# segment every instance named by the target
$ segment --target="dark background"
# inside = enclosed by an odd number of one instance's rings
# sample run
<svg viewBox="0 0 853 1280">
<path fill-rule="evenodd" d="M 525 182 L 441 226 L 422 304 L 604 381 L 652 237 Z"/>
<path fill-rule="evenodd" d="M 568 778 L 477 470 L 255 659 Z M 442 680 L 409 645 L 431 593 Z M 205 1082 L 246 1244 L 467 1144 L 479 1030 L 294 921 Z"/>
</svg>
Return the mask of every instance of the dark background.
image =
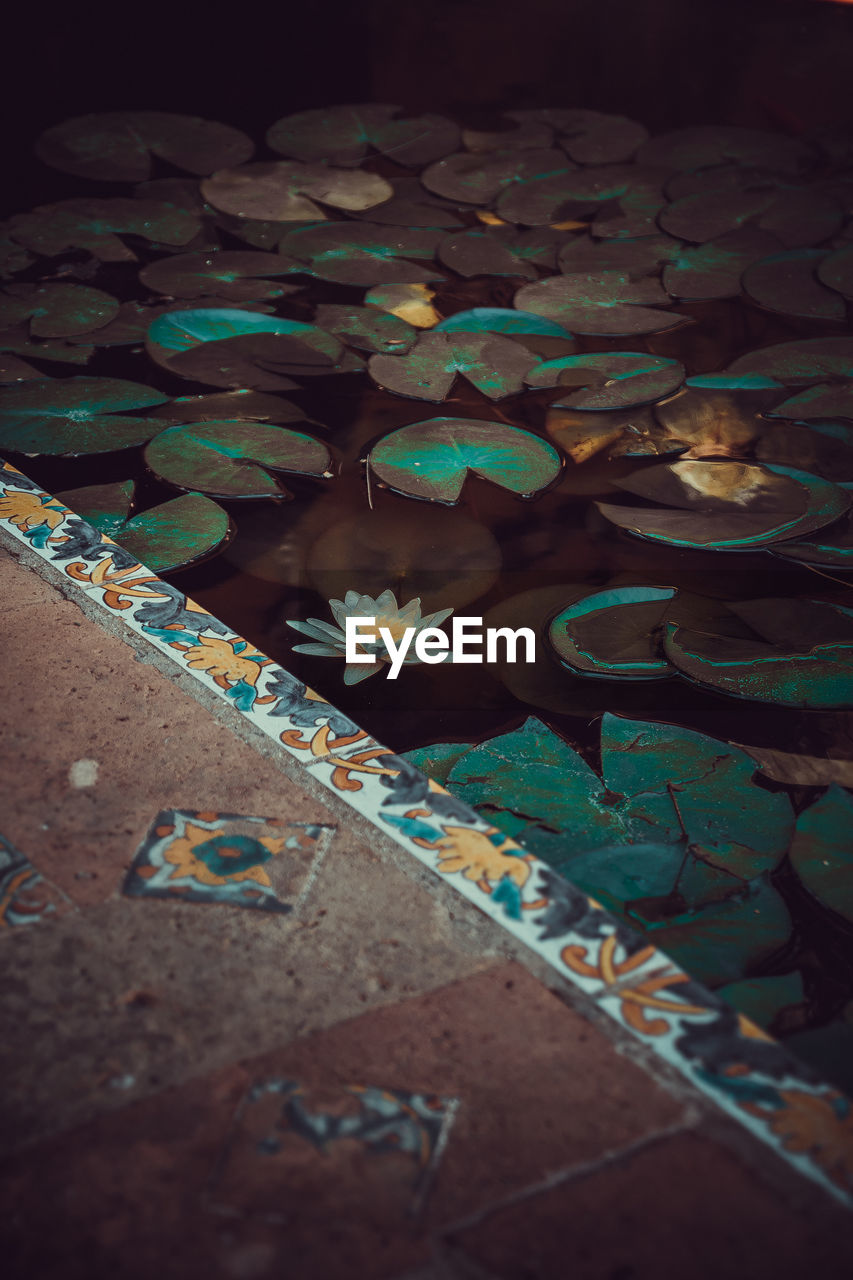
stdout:
<svg viewBox="0 0 853 1280">
<path fill-rule="evenodd" d="M 260 142 L 266 127 L 281 115 L 306 107 L 374 99 L 455 111 L 476 125 L 508 106 L 589 106 L 633 115 L 655 131 L 687 124 L 727 122 L 805 133 L 818 125 L 853 124 L 853 5 L 809 0 L 477 0 L 328 0 L 324 3 L 234 4 L 228 14 L 199 5 L 96 4 L 54 7 L 18 0 L 16 11 L 6 16 L 0 81 L 5 213 L 27 208 L 37 201 L 71 194 L 68 178 L 48 173 L 30 159 L 33 140 L 46 125 L 89 111 L 142 107 L 179 111 L 220 119 L 247 129 Z"/>
</svg>

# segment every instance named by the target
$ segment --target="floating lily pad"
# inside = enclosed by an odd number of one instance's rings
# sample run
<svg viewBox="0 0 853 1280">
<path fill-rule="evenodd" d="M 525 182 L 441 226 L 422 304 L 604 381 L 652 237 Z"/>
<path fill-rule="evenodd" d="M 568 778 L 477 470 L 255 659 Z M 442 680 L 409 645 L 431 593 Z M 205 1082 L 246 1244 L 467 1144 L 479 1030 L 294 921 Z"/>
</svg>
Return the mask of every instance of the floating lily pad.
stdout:
<svg viewBox="0 0 853 1280">
<path fill-rule="evenodd" d="M 591 274 L 613 271 L 633 279 L 658 275 L 663 265 L 678 257 L 684 251 L 680 242 L 668 236 L 655 235 L 624 239 L 594 240 L 588 235 L 580 235 L 565 242 L 560 248 L 558 261 L 561 272 L 568 275 Z"/>
<path fill-rule="evenodd" d="M 170 423 L 194 423 L 210 420 L 252 420 L 277 424 L 312 421 L 301 407 L 279 395 L 272 395 L 246 388 L 240 388 L 222 392 L 177 397 L 158 410 L 158 419 Z"/>
<path fill-rule="evenodd" d="M 380 309 L 398 317 L 415 327 L 427 329 L 436 326 L 440 318 L 432 303 L 435 294 L 426 283 L 398 284 L 375 286 L 367 291 L 364 300 L 366 305 Z"/>
<path fill-rule="evenodd" d="M 662 277 L 663 287 L 675 298 L 685 300 L 709 300 L 734 297 L 741 293 L 741 276 L 751 264 L 771 254 L 781 246 L 778 237 L 757 228 L 745 227 L 727 233 L 697 246 L 684 246 L 665 265 Z"/>
<path fill-rule="evenodd" d="M 664 642 L 665 656 L 684 676 L 701 685 L 744 699 L 797 707 L 824 708 L 853 707 L 853 616 L 851 612 L 815 601 L 752 601 L 750 624 L 759 636 L 773 635 L 775 641 L 721 636 L 668 624 Z M 779 630 L 768 630 L 775 616 L 784 619 Z M 737 610 L 743 615 L 743 604 Z"/>
<path fill-rule="evenodd" d="M 454 228 L 464 226 L 463 221 L 454 210 L 453 204 L 427 191 L 413 174 L 389 178 L 393 189 L 393 196 L 381 204 L 374 206 L 364 214 L 354 216 L 368 218 L 372 223 L 405 228 Z"/>
<path fill-rule="evenodd" d="M 403 320 L 389 313 L 383 313 L 374 308 L 328 304 L 321 304 L 316 309 L 314 318 L 318 326 L 358 349 L 391 354 L 405 353 L 416 340 L 417 331 Z"/>
<path fill-rule="evenodd" d="M 538 278 L 536 268 L 514 254 L 510 248 L 495 237 L 479 231 L 467 231 L 445 237 L 438 246 L 438 256 L 442 264 L 466 278 L 481 275 L 516 276 L 534 280 Z"/>
<path fill-rule="evenodd" d="M 853 569 L 853 522 L 848 514 L 843 519 L 811 539 L 803 541 L 786 541 L 773 549 L 773 554 L 782 558 L 807 564 L 829 568 Z"/>
<path fill-rule="evenodd" d="M 602 165 L 629 160 L 649 136 L 643 125 L 624 116 L 584 109 L 540 108 L 508 112 L 510 117 L 528 125 L 538 122 L 546 124 L 557 132 L 560 144 L 576 163 L 584 165 Z"/>
<path fill-rule="evenodd" d="M 446 199 L 468 204 L 488 205 L 507 187 L 519 185 L 574 171 L 576 167 L 561 150 L 547 149 L 494 151 L 484 154 L 462 152 L 450 155 L 425 169 L 420 179 L 426 188 Z"/>
<path fill-rule="evenodd" d="M 603 209 L 607 210 L 601 226 L 596 221 L 596 235 L 633 237 L 656 233 L 655 216 L 666 203 L 664 192 L 666 171 L 630 165 L 614 165 L 529 176 L 524 183 L 510 188 L 501 195 L 496 204 L 497 213 L 508 221 L 532 226 L 556 223 Z M 618 212 L 610 212 L 614 205 Z"/>
<path fill-rule="evenodd" d="M 145 462 L 158 478 L 188 491 L 197 490 L 220 498 L 254 498 L 287 496 L 287 490 L 269 471 L 319 477 L 327 475 L 332 457 L 325 444 L 307 435 L 284 428 L 238 421 L 210 421 L 170 427 L 160 433 L 145 449 Z"/>
<path fill-rule="evenodd" d="M 338 283 L 355 285 L 418 284 L 443 279 L 443 275 L 434 268 L 435 252 L 444 232 L 431 228 L 397 229 L 391 232 L 384 226 L 349 222 L 310 226 L 290 232 L 280 240 L 280 250 L 305 264 L 305 269 L 316 277 Z M 429 266 L 416 265 L 421 260 L 429 261 Z"/>
<path fill-rule="evenodd" d="M 94 347 L 91 340 L 93 335 L 86 335 L 85 340 L 80 342 L 60 340 L 30 340 L 28 328 L 22 326 L 0 333 L 0 351 L 13 352 L 30 358 L 62 363 L 85 365 L 94 353 Z M 43 376 L 34 372 L 33 377 Z"/>
<path fill-rule="evenodd" d="M 602 352 L 571 356 L 545 361 L 531 369 L 525 380 L 530 387 L 565 387 L 567 391 L 552 404 L 584 410 L 609 410 L 634 407 L 658 400 L 676 391 L 684 379 L 685 371 L 679 361 L 633 352 Z M 577 386 L 577 391 L 567 390 Z"/>
<path fill-rule="evenodd" d="M 743 274 L 743 288 L 748 296 L 769 310 L 812 319 L 843 321 L 846 316 L 846 305 L 840 294 L 822 284 L 815 273 L 826 256 L 822 250 L 799 249 L 784 253 L 771 255 L 749 266 Z"/>
<path fill-rule="evenodd" d="M 118 182 L 142 182 L 150 176 L 152 155 L 198 175 L 246 162 L 255 150 L 251 139 L 238 129 L 192 116 L 155 111 L 119 111 L 78 116 L 52 127 L 41 134 L 36 145 L 37 156 L 48 165 L 79 177 Z"/>
<path fill-rule="evenodd" d="M 768 411 L 768 416 L 797 420 L 824 420 L 842 417 L 853 420 L 853 381 L 840 385 L 811 387 L 789 398 Z"/>
<path fill-rule="evenodd" d="M 214 294 L 221 299 L 238 302 L 277 297 L 294 290 L 297 286 L 272 285 L 264 278 L 285 275 L 294 270 L 293 261 L 280 255 L 260 252 L 219 250 L 176 255 L 158 260 L 144 267 L 139 274 L 141 282 L 155 292 L 181 298 L 192 299 Z"/>
<path fill-rule="evenodd" d="M 799 815 L 790 854 L 792 865 L 805 886 L 821 903 L 853 922 L 853 845 L 850 840 L 853 829 L 853 795 L 837 785 L 831 785 L 822 797 Z"/>
<path fill-rule="evenodd" d="M 110 485 L 92 486 L 62 493 L 59 499 L 100 531 L 121 545 L 154 572 L 161 573 L 184 567 L 209 555 L 220 547 L 229 534 L 229 517 L 215 501 L 196 493 L 182 495 L 128 519 L 133 493 L 133 481 Z"/>
<path fill-rule="evenodd" d="M 188 244 L 199 232 L 201 225 L 197 216 L 164 202 L 118 198 L 74 199 L 37 207 L 33 212 L 17 215 L 9 221 L 10 233 L 15 240 L 35 252 L 47 256 L 56 256 L 70 249 L 83 249 L 104 262 L 135 261 L 137 256 L 121 239 L 121 235 L 136 235 L 154 243 L 182 246 Z"/>
<path fill-rule="evenodd" d="M 731 461 L 689 460 L 659 465 L 617 482 L 622 489 L 666 506 L 633 508 L 598 502 L 598 508 L 608 520 L 645 539 L 685 547 L 731 549 L 764 546 L 810 532 L 833 522 L 848 509 L 852 496 L 830 482 L 793 469 L 768 464 L 762 466 Z"/>
<path fill-rule="evenodd" d="M 814 152 L 802 141 L 776 133 L 733 126 L 699 126 L 679 129 L 656 136 L 643 145 L 638 156 L 638 163 L 659 165 L 683 171 L 699 170 L 733 161 L 740 165 L 755 166 L 783 174 L 796 175 L 808 169 L 815 161 Z"/>
<path fill-rule="evenodd" d="M 651 410 L 645 407 L 628 411 L 591 411 L 550 408 L 546 420 L 546 431 L 566 453 L 579 465 L 606 450 L 608 458 L 625 458 L 679 455 L 687 446 L 673 437 L 656 422 Z M 584 492 L 606 493 L 615 491 L 614 476 L 603 479 L 602 486 Z"/>
<path fill-rule="evenodd" d="M 237 217 L 270 222 L 287 222 L 324 219 L 322 205 L 353 211 L 361 211 L 389 200 L 394 190 L 387 181 L 377 175 L 358 170 L 336 169 L 319 164 L 309 165 L 283 161 L 269 163 L 257 162 L 233 168 L 223 168 L 202 182 L 202 195 L 214 208 Z"/>
<path fill-rule="evenodd" d="M 754 190 L 739 190 L 727 187 L 705 191 L 677 200 L 661 210 L 658 224 L 669 234 L 685 240 L 701 243 L 715 239 L 749 224 L 774 235 L 787 248 L 807 247 L 825 240 L 835 234 L 843 223 L 843 210 L 836 201 L 812 188 L 769 189 L 763 184 Z"/>
<path fill-rule="evenodd" d="M 462 144 L 469 152 L 484 153 L 498 151 L 544 149 L 551 147 L 554 133 L 553 127 L 547 123 L 530 118 L 521 118 L 527 115 L 532 117 L 534 113 L 519 113 L 508 113 L 506 127 L 493 130 L 463 129 L 462 134 Z"/>
<path fill-rule="evenodd" d="M 497 422 L 475 419 L 441 417 L 408 425 L 387 435 L 374 446 L 367 459 L 368 470 L 379 480 L 395 490 L 414 497 L 450 504 L 458 502 L 468 475 L 477 476 L 523 497 L 529 497 L 550 485 L 561 472 L 561 459 L 551 445 L 529 432 Z"/>
<path fill-rule="evenodd" d="M 169 398 L 153 388 L 121 379 L 94 377 L 76 377 L 62 380 L 46 379 L 9 388 L 0 392 L 0 447 L 28 454 L 72 455 L 107 452 L 142 444 L 158 431 L 162 424 L 155 418 L 129 415 L 124 411 L 147 408 L 164 403 Z"/>
<path fill-rule="evenodd" d="M 56 338 L 87 333 L 106 324 L 115 317 L 120 306 L 113 297 L 101 290 L 74 284 L 32 284 L 16 283 L 7 285 L 0 295 L 0 329 L 29 320 L 29 332 L 35 337 Z"/>
<path fill-rule="evenodd" d="M 853 300 L 853 245 L 849 245 L 829 254 L 817 265 L 816 272 L 819 280 L 828 287 L 837 291 L 849 300 Z"/>
<path fill-rule="evenodd" d="M 368 371 L 376 384 L 397 394 L 417 399 L 441 401 L 449 395 L 457 375 L 461 375 L 490 400 L 498 400 L 523 391 L 526 373 L 538 362 L 538 358 L 512 339 L 494 334 L 449 333 L 433 331 L 420 336 L 405 356 L 373 355 L 368 362 Z"/>
<path fill-rule="evenodd" d="M 305 162 L 323 161 L 333 165 L 356 165 L 372 150 L 391 157 L 396 163 L 415 166 L 426 164 L 453 151 L 459 144 L 460 129 L 448 119 L 432 113 L 411 117 L 400 117 L 401 107 L 370 103 L 308 110 L 280 118 L 267 131 L 267 142 L 272 150 Z"/>
<path fill-rule="evenodd" d="M 573 335 L 562 326 L 544 317 L 509 308 L 478 307 L 450 315 L 434 326 L 437 332 L 493 333 L 555 337 L 571 341 Z"/>
<path fill-rule="evenodd" d="M 624 586 L 596 592 L 570 604 L 556 616 L 549 627 L 548 641 L 563 663 L 578 672 L 609 678 L 617 677 L 638 680 L 658 679 L 672 674 L 672 669 L 662 655 L 658 634 L 661 629 L 667 606 L 675 594 L 674 588 Z"/>
<path fill-rule="evenodd" d="M 840 378 L 853 379 L 853 336 L 833 336 L 787 342 L 757 349 L 740 356 L 729 365 L 727 375 L 738 378 L 748 375 L 757 375 L 786 384 L 802 384 Z M 738 385 L 730 381 L 731 386 Z"/>
<path fill-rule="evenodd" d="M 715 992 L 739 1012 L 761 1027 L 768 1029 L 782 1009 L 803 1003 L 805 996 L 802 976 L 796 972 L 784 975 L 740 980 L 726 985 Z"/>
<path fill-rule="evenodd" d="M 615 272 L 605 272 L 598 275 L 565 275 L 550 277 L 522 287 L 515 295 L 514 305 L 519 309 L 542 315 L 581 333 L 620 336 L 657 332 L 688 323 L 686 317 L 674 312 L 659 310 L 657 306 L 669 306 L 670 300 L 658 282 L 650 279 L 632 281 L 628 276 Z"/>
</svg>

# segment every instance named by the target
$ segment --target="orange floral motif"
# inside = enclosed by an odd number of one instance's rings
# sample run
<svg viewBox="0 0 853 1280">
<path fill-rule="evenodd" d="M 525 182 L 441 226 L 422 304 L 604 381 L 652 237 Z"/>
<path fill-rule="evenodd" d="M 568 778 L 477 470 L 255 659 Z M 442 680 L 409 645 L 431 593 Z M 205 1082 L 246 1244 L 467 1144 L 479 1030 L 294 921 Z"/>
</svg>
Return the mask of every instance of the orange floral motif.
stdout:
<svg viewBox="0 0 853 1280">
<path fill-rule="evenodd" d="M 194 853 L 195 849 L 208 842 L 215 833 L 187 822 L 184 834 L 171 842 L 164 854 L 165 861 L 175 866 L 170 879 L 192 878 L 204 885 L 214 886 L 250 880 L 268 888 L 271 884 L 268 874 L 260 863 L 224 876 L 214 873 L 203 860 Z M 281 853 L 285 842 L 283 838 L 261 837 L 258 841 L 270 854 L 277 855 Z"/>
<path fill-rule="evenodd" d="M 486 832 L 459 826 L 455 827 L 445 826 L 445 837 L 433 843 L 439 854 L 438 871 L 447 874 L 460 873 L 467 879 L 477 882 L 485 889 L 507 876 L 521 888 L 525 885 L 531 873 L 530 862 L 524 857 L 507 851 L 519 848 L 511 839 L 504 839 L 499 845 L 495 845 Z"/>
<path fill-rule="evenodd" d="M 51 530 L 59 526 L 65 518 L 65 511 L 45 505 L 53 501 L 49 495 L 26 491 L 8 491 L 0 496 L 0 519 L 8 520 L 22 531 L 47 524 Z"/>
<path fill-rule="evenodd" d="M 271 660 L 255 661 L 263 656 L 258 649 L 248 643 L 239 654 L 235 653 L 232 643 L 219 637 L 205 637 L 200 639 L 200 643 L 193 646 L 186 660 L 187 666 L 195 670 L 207 672 L 221 685 L 227 682 L 235 683 L 241 680 L 250 685 L 257 683 L 261 667 Z"/>
<path fill-rule="evenodd" d="M 681 1016 L 707 1014 L 707 1009 L 663 997 L 659 992 L 688 981 L 685 974 L 671 971 L 670 966 L 666 964 L 642 976 L 639 981 L 632 975 L 656 953 L 652 946 L 645 947 L 620 962 L 616 961 L 617 938 L 612 934 L 604 939 L 600 947 L 597 964 L 590 964 L 586 959 L 588 947 L 573 944 L 562 949 L 561 957 L 569 969 L 585 977 L 598 978 L 609 990 L 605 994 L 616 994 L 621 1000 L 621 1014 L 626 1024 L 639 1033 L 651 1036 L 663 1035 L 669 1030 L 669 1024 L 664 1017 L 649 1017 L 648 1010 L 657 1010 Z"/>
<path fill-rule="evenodd" d="M 746 1111 L 767 1121 L 771 1131 L 781 1138 L 786 1150 L 811 1157 L 835 1184 L 848 1191 L 853 1190 L 853 1110 L 839 1092 L 818 1096 L 798 1090 L 782 1090 L 781 1097 L 786 1104 L 784 1108 L 771 1112 L 757 1103 L 742 1103 Z M 842 1116 L 833 1104 L 837 1102 L 847 1109 Z"/>
</svg>

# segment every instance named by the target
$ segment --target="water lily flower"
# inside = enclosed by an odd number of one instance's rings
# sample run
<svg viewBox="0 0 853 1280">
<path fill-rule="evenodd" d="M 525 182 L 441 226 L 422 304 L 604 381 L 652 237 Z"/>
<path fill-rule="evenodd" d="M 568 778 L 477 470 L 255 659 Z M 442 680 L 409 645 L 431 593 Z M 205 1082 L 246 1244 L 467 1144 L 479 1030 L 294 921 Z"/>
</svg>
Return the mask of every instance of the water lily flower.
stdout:
<svg viewBox="0 0 853 1280">
<path fill-rule="evenodd" d="M 345 624 L 348 617 L 370 618 L 375 620 L 376 641 L 360 641 L 359 647 L 363 652 L 375 654 L 376 661 L 347 662 L 343 681 L 348 685 L 356 684 L 381 670 L 381 663 L 391 664 L 392 659 L 379 635 L 379 628 L 386 627 L 395 643 L 400 643 L 407 628 L 414 628 L 416 634 L 428 628 L 438 626 L 452 614 L 452 608 L 425 615 L 421 615 L 421 602 L 419 596 L 400 608 L 393 592 L 385 589 L 376 599 L 353 590 L 347 592 L 344 600 L 330 600 L 329 605 L 338 627 L 313 617 L 303 622 L 287 619 L 287 625 L 312 638 L 315 643 L 294 645 L 294 651 L 320 656 L 346 658 Z M 411 644 L 402 664 L 410 665 L 419 661 Z"/>
</svg>

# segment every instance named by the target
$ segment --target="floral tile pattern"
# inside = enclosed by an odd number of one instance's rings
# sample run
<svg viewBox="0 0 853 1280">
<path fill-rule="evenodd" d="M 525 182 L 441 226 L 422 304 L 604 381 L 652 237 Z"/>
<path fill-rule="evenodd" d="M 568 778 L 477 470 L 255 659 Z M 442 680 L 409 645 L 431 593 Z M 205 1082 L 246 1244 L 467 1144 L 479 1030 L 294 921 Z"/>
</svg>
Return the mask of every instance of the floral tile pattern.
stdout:
<svg viewBox="0 0 853 1280">
<path fill-rule="evenodd" d="M 141 845 L 126 878 L 123 891 L 128 896 L 178 899 L 182 901 L 225 904 L 285 914 L 290 912 L 312 874 L 317 857 L 324 851 L 323 837 L 332 829 L 309 824 L 287 823 L 283 820 L 207 812 L 166 810 L 159 813 Z"/>
<path fill-rule="evenodd" d="M 60 911 L 70 909 L 71 905 L 55 887 L 45 880 L 28 859 L 0 834 L 0 932 L 42 922 Z"/>
<path fill-rule="evenodd" d="M 293 1213 L 292 1200 L 314 1187 L 328 1199 L 330 1181 L 336 1185 L 335 1202 L 363 1201 L 364 1207 L 381 1205 L 383 1213 L 400 1218 L 421 1210 L 450 1133 L 459 1100 L 359 1084 L 316 1089 L 285 1079 L 270 1079 L 254 1084 L 243 1097 L 209 1188 L 209 1207 L 222 1212 L 250 1214 L 272 1222 L 287 1222 Z"/>
<path fill-rule="evenodd" d="M 853 1106 L 840 1092 L 600 906 L 411 765 L 382 746 L 349 719 L 172 586 L 165 583 L 7 463 L 0 471 L 0 526 L 29 546 L 188 673 L 229 701 L 289 754 L 307 764 L 317 779 L 546 960 L 563 977 L 582 989 L 608 1014 L 791 1163 L 847 1203 L 853 1204 Z M 147 892 L 157 876 L 172 876 L 163 862 L 148 878 Z M 224 886 L 197 884 L 198 892 Z M 245 880 L 230 891 L 245 894 Z"/>
</svg>

